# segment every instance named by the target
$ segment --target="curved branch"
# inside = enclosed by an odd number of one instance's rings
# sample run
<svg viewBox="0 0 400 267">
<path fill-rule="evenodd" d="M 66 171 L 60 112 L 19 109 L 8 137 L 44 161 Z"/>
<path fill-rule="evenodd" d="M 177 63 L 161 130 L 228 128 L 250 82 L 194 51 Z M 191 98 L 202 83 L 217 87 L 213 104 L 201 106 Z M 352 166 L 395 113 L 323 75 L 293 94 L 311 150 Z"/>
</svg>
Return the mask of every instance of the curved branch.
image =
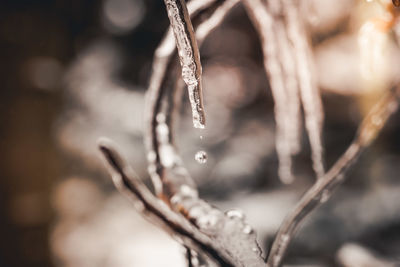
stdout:
<svg viewBox="0 0 400 267">
<path fill-rule="evenodd" d="M 392 91 L 377 103 L 361 123 L 356 136 L 354 140 L 345 152 L 324 176 L 317 181 L 304 195 L 290 214 L 285 219 L 276 236 L 269 254 L 267 261 L 268 267 L 275 267 L 280 266 L 287 249 L 298 227 L 305 217 L 311 213 L 316 208 L 323 203 L 327 201 L 333 192 L 344 180 L 346 172 L 356 161 L 362 152 L 367 148 L 380 132 L 387 121 L 395 112 L 398 108 L 399 103 L 400 87 Z"/>
</svg>

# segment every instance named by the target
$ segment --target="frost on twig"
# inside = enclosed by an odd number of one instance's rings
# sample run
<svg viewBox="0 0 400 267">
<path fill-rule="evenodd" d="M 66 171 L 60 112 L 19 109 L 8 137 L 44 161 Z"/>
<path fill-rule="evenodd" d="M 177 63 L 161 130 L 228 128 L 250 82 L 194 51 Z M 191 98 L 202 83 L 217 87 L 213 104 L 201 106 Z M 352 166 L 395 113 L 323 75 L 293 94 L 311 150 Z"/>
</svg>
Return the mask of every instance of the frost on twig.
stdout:
<svg viewBox="0 0 400 267">
<path fill-rule="evenodd" d="M 345 173 L 349 168 L 357 159 L 364 149 L 367 148 L 379 133 L 389 118 L 398 108 L 398 104 L 400 92 L 400 88 L 396 88 L 378 102 L 364 119 L 360 125 L 358 132 L 354 140 L 345 152 L 324 176 L 315 182 L 315 183 L 304 195 L 297 204 L 291 213 L 286 217 L 279 230 L 274 241 L 267 261 L 269 267 L 275 267 L 280 266 L 284 255 L 296 230 L 305 217 L 321 204 L 327 201 L 335 189 L 343 182 Z"/>
<path fill-rule="evenodd" d="M 203 104 L 202 87 L 202 83 L 201 79 L 202 73 L 199 51 L 193 28 L 187 8 L 184 0 L 164 0 L 168 13 L 169 20 L 174 33 L 177 48 L 182 69 L 182 77 L 187 86 L 192 109 L 193 123 L 194 127 L 199 128 L 205 128 L 205 116 Z"/>
</svg>

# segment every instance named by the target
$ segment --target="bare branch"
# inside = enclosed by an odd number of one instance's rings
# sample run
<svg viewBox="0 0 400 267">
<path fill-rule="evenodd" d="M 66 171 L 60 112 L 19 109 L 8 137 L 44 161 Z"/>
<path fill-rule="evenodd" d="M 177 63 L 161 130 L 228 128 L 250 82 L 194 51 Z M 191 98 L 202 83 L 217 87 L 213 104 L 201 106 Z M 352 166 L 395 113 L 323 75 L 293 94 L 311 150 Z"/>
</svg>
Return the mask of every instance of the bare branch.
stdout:
<svg viewBox="0 0 400 267">
<path fill-rule="evenodd" d="M 354 140 L 346 151 L 323 177 L 316 182 L 304 195 L 300 200 L 294 209 L 285 219 L 278 232 L 274 241 L 269 255 L 267 261 L 268 267 L 275 267 L 280 266 L 284 255 L 298 227 L 305 217 L 311 213 L 316 208 L 323 203 L 327 201 L 335 189 L 343 182 L 345 173 L 349 168 L 357 159 L 361 153 L 378 135 L 389 118 L 398 108 L 399 88 L 389 93 L 379 101 L 365 118 L 361 124 Z"/>
</svg>

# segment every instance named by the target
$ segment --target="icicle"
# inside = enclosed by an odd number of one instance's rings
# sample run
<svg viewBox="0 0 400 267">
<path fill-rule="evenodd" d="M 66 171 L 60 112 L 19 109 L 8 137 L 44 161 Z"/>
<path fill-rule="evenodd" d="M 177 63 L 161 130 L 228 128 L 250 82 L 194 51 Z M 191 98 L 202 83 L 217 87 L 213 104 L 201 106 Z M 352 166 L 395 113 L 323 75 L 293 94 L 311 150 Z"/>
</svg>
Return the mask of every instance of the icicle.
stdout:
<svg viewBox="0 0 400 267">
<path fill-rule="evenodd" d="M 205 128 L 205 116 L 202 97 L 202 88 L 201 81 L 202 69 L 200 59 L 199 51 L 195 37 L 193 28 L 187 8 L 184 0 L 164 0 L 168 13 L 169 20 L 174 33 L 180 61 L 182 69 L 182 78 L 188 87 L 189 97 L 192 109 L 193 122 L 194 128 Z"/>
<path fill-rule="evenodd" d="M 287 141 L 290 145 L 290 149 L 291 155 L 298 153 L 300 149 L 300 129 L 301 125 L 300 102 L 298 88 L 298 84 L 295 67 L 293 63 L 294 59 L 294 55 L 293 50 L 291 46 L 287 37 L 287 33 L 283 24 L 280 20 L 275 23 L 276 27 L 277 40 L 280 47 L 280 60 L 285 74 L 287 101 L 286 108 L 287 106 L 287 119 L 286 121 Z"/>
<path fill-rule="evenodd" d="M 311 57 L 311 50 L 305 36 L 305 32 L 299 16 L 297 8 L 293 2 L 293 0 L 284 0 L 285 9 L 288 27 L 288 35 L 293 45 L 300 88 L 300 94 L 305 116 L 305 123 L 310 142 L 312 152 L 313 168 L 318 178 L 321 178 L 325 173 L 323 161 L 323 150 L 321 134 L 323 121 L 323 111 L 320 94 L 315 82 L 312 72 L 313 68 L 314 68 Z"/>
<path fill-rule="evenodd" d="M 274 30 L 274 19 L 263 3 L 258 0 L 247 0 L 245 3 L 247 7 L 251 18 L 261 38 L 262 46 L 264 57 L 264 66 L 270 81 L 270 85 L 274 100 L 275 108 L 274 106 L 276 126 L 276 148 L 279 160 L 279 176 L 283 183 L 291 183 L 293 180 L 293 176 L 291 170 L 292 161 L 291 156 L 293 149 L 293 144 L 291 140 L 289 132 L 293 129 L 290 123 L 290 109 L 288 109 L 288 96 L 286 91 L 285 76 L 280 64 L 278 44 L 277 36 Z"/>
</svg>

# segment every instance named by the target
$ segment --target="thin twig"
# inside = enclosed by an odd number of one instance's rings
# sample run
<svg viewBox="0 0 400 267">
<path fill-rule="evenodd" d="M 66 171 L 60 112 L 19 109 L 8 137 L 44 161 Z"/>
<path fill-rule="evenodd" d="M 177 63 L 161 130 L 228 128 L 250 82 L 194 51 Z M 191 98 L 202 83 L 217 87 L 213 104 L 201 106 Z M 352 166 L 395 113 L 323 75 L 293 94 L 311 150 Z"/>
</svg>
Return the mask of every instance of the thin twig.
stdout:
<svg viewBox="0 0 400 267">
<path fill-rule="evenodd" d="M 282 261 L 289 244 L 295 233 L 298 227 L 305 217 L 321 204 L 328 200 L 335 189 L 343 182 L 345 173 L 349 168 L 357 159 L 361 153 L 365 150 L 381 131 L 389 118 L 398 108 L 399 88 L 392 91 L 376 104 L 360 125 L 358 132 L 354 140 L 346 151 L 323 177 L 317 181 L 304 195 L 300 200 L 292 212 L 286 217 L 277 234 L 274 241 L 267 260 L 268 267 L 279 267 Z"/>
</svg>

